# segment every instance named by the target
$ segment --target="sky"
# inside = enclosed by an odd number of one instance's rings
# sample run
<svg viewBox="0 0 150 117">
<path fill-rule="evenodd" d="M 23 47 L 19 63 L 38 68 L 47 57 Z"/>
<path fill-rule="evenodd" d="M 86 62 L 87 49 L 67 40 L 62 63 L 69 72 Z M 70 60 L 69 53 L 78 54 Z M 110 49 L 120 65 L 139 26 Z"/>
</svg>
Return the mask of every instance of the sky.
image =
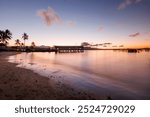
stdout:
<svg viewBox="0 0 150 117">
<path fill-rule="evenodd" d="M 112 43 L 113 48 L 114 47 L 122 45 L 127 48 L 130 47 L 150 47 L 150 0 L 0 0 L 0 30 L 8 29 L 12 32 L 13 36 L 12 40 L 8 43 L 11 45 L 14 45 L 14 40 L 19 39 L 22 41 L 21 37 L 24 32 L 29 35 L 29 40 L 26 42 L 28 46 L 34 41 L 36 45 L 46 45 L 50 46 L 57 45 L 79 45 L 83 42 L 87 42 L 93 44 Z"/>
</svg>

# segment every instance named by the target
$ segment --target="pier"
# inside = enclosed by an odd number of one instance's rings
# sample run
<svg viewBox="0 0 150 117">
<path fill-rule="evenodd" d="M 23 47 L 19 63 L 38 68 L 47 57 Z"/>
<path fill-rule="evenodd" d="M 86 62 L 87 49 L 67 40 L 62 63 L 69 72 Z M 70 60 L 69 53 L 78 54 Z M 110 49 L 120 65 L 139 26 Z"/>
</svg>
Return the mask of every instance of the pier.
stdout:
<svg viewBox="0 0 150 117">
<path fill-rule="evenodd" d="M 75 53 L 84 52 L 84 47 L 82 46 L 54 46 L 55 52 L 58 53 L 56 52 L 63 53 Z"/>
</svg>

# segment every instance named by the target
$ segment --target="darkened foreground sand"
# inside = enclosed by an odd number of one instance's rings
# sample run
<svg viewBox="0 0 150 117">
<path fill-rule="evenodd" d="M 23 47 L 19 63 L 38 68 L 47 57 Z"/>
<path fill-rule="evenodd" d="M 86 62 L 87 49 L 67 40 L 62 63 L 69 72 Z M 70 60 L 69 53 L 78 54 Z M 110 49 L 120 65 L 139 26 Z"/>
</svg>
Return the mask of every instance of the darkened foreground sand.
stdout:
<svg viewBox="0 0 150 117">
<path fill-rule="evenodd" d="M 105 99 L 104 97 L 102 98 L 95 96 L 92 94 L 91 93 L 75 89 L 59 81 L 55 81 L 52 79 L 41 76 L 35 73 L 30 70 L 25 69 L 16 67 L 16 64 L 11 63 L 7 62 L 7 57 L 14 54 L 18 54 L 17 53 L 7 52 L 0 52 L 0 99 L 35 99 L 39 100 L 40 99 L 73 99 Z"/>
</svg>

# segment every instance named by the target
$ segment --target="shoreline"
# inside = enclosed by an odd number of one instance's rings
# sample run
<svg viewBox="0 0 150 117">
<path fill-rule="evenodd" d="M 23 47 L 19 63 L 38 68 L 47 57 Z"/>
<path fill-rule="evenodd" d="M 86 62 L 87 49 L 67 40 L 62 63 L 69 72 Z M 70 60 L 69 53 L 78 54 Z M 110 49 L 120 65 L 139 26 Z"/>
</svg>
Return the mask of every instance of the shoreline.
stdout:
<svg viewBox="0 0 150 117">
<path fill-rule="evenodd" d="M 54 99 L 63 100 L 75 100 L 80 99 L 78 100 L 87 99 L 91 99 L 89 100 L 96 99 L 109 99 L 109 96 L 103 97 L 99 97 L 86 91 L 80 90 L 78 90 L 60 81 L 56 81 L 52 79 L 57 76 L 51 76 L 51 78 L 48 78 L 40 75 L 30 70 L 24 68 L 16 67 L 17 64 L 13 63 L 9 63 L 6 58 L 9 56 L 17 54 L 17 52 L 0 52 L 0 59 L 1 63 L 0 72 L 0 99 L 5 100 L 9 99 L 14 100 L 19 100 L 17 99 L 26 100 L 56 100 Z"/>
</svg>

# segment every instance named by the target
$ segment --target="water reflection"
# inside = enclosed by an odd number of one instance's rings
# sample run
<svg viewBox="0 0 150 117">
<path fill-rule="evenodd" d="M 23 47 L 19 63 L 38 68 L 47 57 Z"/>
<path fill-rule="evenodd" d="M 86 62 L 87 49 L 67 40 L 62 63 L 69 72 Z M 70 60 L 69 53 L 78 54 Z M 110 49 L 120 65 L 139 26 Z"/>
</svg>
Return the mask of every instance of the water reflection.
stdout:
<svg viewBox="0 0 150 117">
<path fill-rule="evenodd" d="M 43 65 L 46 72 L 47 69 L 47 74 L 53 73 L 54 74 L 59 74 L 57 75 L 63 74 L 65 78 L 65 80 L 67 80 L 74 85 L 78 87 L 86 88 L 90 91 L 92 91 L 96 93 L 97 94 L 106 94 L 106 93 L 112 96 L 117 99 L 150 99 L 149 91 L 150 89 L 150 53 L 148 52 L 143 51 L 139 53 L 135 53 L 131 54 L 127 52 L 117 51 L 111 51 L 113 50 L 106 51 L 100 50 L 102 51 L 86 51 L 83 53 L 69 53 L 63 54 L 47 53 L 24 53 L 13 56 L 10 57 L 11 60 L 18 61 L 22 63 L 23 64 L 24 63 L 32 65 L 35 69 L 43 69 Z M 31 66 L 26 66 L 31 69 Z M 34 65 L 38 65 L 38 67 L 36 66 Z M 42 70 L 39 72 L 41 73 Z"/>
</svg>

